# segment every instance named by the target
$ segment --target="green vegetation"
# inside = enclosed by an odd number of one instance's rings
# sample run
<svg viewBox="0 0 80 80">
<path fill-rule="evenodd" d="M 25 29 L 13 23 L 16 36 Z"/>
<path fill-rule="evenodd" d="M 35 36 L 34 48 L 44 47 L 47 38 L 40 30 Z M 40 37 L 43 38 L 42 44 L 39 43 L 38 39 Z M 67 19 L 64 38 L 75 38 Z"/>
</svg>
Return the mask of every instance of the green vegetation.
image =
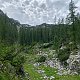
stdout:
<svg viewBox="0 0 80 80">
<path fill-rule="evenodd" d="M 50 58 L 48 57 L 48 60 L 53 59 L 53 53 L 49 54 L 49 49 L 54 49 L 57 56 L 57 57 L 60 61 L 60 62 L 64 63 L 68 59 L 72 52 L 76 53 L 80 48 L 79 49 L 80 43 L 80 16 L 79 12 L 76 16 L 75 8 L 76 8 L 73 1 L 71 0 L 70 4 L 69 5 L 69 12 L 70 12 L 66 19 L 66 23 L 64 19 L 59 19 L 57 23 L 58 24 L 50 24 L 42 23 L 44 24 L 28 27 L 24 26 L 26 25 L 21 24 L 17 21 L 13 19 L 10 18 L 0 10 L 1 14 L 0 15 L 0 80 L 44 80 L 44 76 L 40 73 L 39 74 L 38 70 L 44 70 L 44 74 L 46 74 L 46 76 L 51 77 L 49 76 L 54 76 L 55 78 L 55 80 L 80 80 L 80 75 L 63 75 L 61 76 L 57 74 L 58 70 L 49 66 L 44 66 L 43 64 L 47 59 L 43 54 L 42 52 L 40 56 L 40 51 L 44 50 L 49 57 L 50 55 Z M 34 66 L 34 63 L 39 63 L 41 64 L 37 67 Z M 61 48 L 65 46 L 67 47 L 62 49 Z M 80 66 L 79 64 L 76 65 Z M 78 70 L 80 74 L 80 72 L 78 69 L 77 72 Z M 36 45 L 39 44 L 39 46 Z M 36 59 L 37 57 L 37 61 Z"/>
<path fill-rule="evenodd" d="M 42 56 L 38 57 L 37 63 L 38 62 L 45 62 L 46 58 L 45 56 Z"/>
<path fill-rule="evenodd" d="M 61 76 L 57 74 L 57 69 L 52 68 L 48 66 L 47 67 L 42 64 L 38 67 L 34 67 L 32 63 L 34 62 L 30 63 L 32 62 L 28 62 L 24 64 L 24 68 L 27 73 L 29 73 L 29 76 L 31 80 L 45 80 L 43 79 L 41 74 L 36 71 L 39 70 L 44 70 L 46 72 L 44 72 L 48 77 L 53 76 L 56 78 L 53 80 L 79 80 L 80 79 L 80 75 L 65 75 Z M 29 56 L 29 58 L 27 58 L 27 61 L 30 59 L 30 55 L 26 55 Z M 35 58 L 36 55 L 32 55 L 35 56 L 32 58 Z M 26 64 L 27 64 L 27 65 L 26 66 Z"/>
<path fill-rule="evenodd" d="M 12 45 L 12 46 L 7 46 L 7 45 L 2 44 L 0 45 L 0 80 L 14 80 L 15 79 L 15 80 L 18 80 L 19 77 L 20 77 L 20 75 L 24 75 L 24 70 L 21 70 L 24 67 L 22 66 L 24 64 L 24 54 L 22 55 L 22 53 L 17 53 L 16 49 L 15 50 L 16 46 Z M 19 46 L 18 47 L 19 47 Z M 21 70 L 21 71 L 20 70 Z"/>
<path fill-rule="evenodd" d="M 67 49 L 60 49 L 57 57 L 58 57 L 61 62 L 65 62 L 69 57 L 71 52 L 70 53 L 70 49 L 66 48 Z"/>
</svg>

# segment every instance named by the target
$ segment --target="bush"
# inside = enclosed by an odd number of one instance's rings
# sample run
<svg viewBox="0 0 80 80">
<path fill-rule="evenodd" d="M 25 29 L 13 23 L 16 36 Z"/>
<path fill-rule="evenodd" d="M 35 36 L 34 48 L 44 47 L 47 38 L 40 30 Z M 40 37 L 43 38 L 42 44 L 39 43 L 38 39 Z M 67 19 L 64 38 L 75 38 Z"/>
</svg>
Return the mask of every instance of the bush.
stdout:
<svg viewBox="0 0 80 80">
<path fill-rule="evenodd" d="M 24 64 L 25 60 L 25 59 L 24 55 L 18 55 L 15 57 L 14 58 L 12 62 L 12 65 L 15 66 L 19 66 L 23 64 Z"/>
<path fill-rule="evenodd" d="M 58 53 L 58 56 L 57 56 L 61 62 L 64 62 L 69 58 L 70 54 L 70 49 L 68 48 L 64 49 L 60 49 Z"/>
<path fill-rule="evenodd" d="M 45 62 L 46 58 L 45 56 L 40 56 L 37 61 L 38 62 Z"/>
</svg>

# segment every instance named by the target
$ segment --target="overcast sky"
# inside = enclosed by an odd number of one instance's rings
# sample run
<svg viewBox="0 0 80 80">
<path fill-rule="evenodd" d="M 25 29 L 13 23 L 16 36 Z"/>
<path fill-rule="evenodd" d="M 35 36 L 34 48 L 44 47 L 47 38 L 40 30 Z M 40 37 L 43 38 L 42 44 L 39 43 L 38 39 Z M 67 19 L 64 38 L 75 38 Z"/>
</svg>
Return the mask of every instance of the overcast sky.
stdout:
<svg viewBox="0 0 80 80">
<path fill-rule="evenodd" d="M 25 24 L 35 25 L 43 23 L 53 23 L 54 21 L 54 17 L 57 16 L 58 18 L 61 17 L 65 17 L 66 15 L 67 13 L 68 15 L 68 8 L 70 0 L 0 0 L 0 9 L 4 11 L 8 16 L 17 20 L 21 23 L 27 23 Z M 75 4 L 78 8 L 78 11 L 80 11 L 80 5 L 79 7 L 80 3 L 80 0 L 74 0 Z"/>
</svg>

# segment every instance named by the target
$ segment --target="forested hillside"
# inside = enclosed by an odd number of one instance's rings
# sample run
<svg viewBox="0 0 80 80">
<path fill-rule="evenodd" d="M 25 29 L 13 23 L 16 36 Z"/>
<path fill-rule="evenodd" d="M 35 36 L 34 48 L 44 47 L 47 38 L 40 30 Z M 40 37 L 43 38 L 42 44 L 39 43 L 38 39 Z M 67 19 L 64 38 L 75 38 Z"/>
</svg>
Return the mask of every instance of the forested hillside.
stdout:
<svg viewBox="0 0 80 80">
<path fill-rule="evenodd" d="M 73 1 L 71 0 L 70 4 L 69 5 L 69 13 L 66 18 L 67 19 L 62 18 L 58 20 L 57 21 L 55 16 L 55 22 L 54 24 L 50 24 L 44 23 L 40 25 L 33 26 L 26 24 L 22 24 L 18 22 L 18 21 L 8 17 L 1 9 L 0 12 L 0 80 L 71 80 L 80 80 L 80 14 L 75 12 L 77 8 L 75 5 Z"/>
</svg>

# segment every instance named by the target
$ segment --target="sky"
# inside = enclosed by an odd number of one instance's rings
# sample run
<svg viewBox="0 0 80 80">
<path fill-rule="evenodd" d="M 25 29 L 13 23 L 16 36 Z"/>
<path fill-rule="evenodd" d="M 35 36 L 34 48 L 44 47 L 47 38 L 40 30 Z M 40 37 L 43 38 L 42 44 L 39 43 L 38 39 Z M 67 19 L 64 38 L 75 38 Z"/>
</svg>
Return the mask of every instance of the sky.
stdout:
<svg viewBox="0 0 80 80">
<path fill-rule="evenodd" d="M 0 0 L 0 9 L 4 11 L 3 12 L 7 14 L 10 18 L 15 18 L 13 19 L 17 20 L 22 24 L 37 25 L 44 23 L 48 23 L 50 24 L 54 23 L 54 19 L 56 15 L 57 19 L 60 18 L 66 17 L 66 15 L 67 15 L 69 11 L 68 12 L 69 4 L 70 0 Z M 80 0 L 74 0 L 75 5 L 78 7 L 78 13 L 80 10 Z"/>
</svg>

